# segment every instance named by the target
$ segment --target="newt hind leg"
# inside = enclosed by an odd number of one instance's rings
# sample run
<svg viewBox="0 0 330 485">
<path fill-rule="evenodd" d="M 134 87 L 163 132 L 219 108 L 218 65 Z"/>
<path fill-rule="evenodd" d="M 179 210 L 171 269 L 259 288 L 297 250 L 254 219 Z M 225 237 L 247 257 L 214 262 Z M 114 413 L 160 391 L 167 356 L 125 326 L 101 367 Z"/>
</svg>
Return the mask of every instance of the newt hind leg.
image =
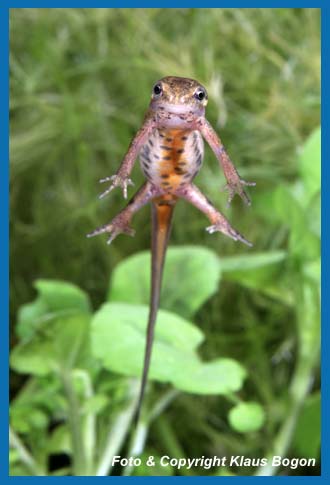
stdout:
<svg viewBox="0 0 330 485">
<path fill-rule="evenodd" d="M 239 241 L 249 246 L 253 245 L 247 239 L 231 226 L 229 222 L 222 213 L 218 211 L 199 189 L 194 184 L 188 184 L 177 190 L 176 195 L 187 200 L 188 201 L 206 215 L 210 221 L 212 225 L 205 229 L 210 233 L 221 232 L 236 241 Z"/>
<path fill-rule="evenodd" d="M 100 234 L 107 233 L 111 234 L 110 235 L 107 242 L 109 245 L 119 234 L 123 233 L 131 236 L 135 236 L 135 230 L 130 225 L 131 220 L 135 212 L 137 211 L 155 197 L 159 196 L 159 190 L 149 182 L 146 182 L 138 191 L 129 202 L 125 208 L 110 222 L 96 229 L 87 235 L 87 237 L 93 237 Z"/>
</svg>

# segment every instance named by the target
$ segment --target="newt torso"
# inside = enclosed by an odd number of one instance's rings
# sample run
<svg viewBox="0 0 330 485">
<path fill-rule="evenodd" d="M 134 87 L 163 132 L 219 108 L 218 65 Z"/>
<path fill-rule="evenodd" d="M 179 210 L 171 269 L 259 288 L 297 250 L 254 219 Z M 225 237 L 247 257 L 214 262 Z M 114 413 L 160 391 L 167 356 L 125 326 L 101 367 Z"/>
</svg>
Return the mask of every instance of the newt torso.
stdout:
<svg viewBox="0 0 330 485">
<path fill-rule="evenodd" d="M 140 158 L 141 169 L 149 181 L 154 185 L 161 188 L 167 193 L 171 193 L 191 182 L 198 173 L 201 167 L 204 153 L 204 147 L 202 138 L 199 132 L 195 130 L 167 129 L 155 129 L 145 145 L 141 148 Z"/>
</svg>

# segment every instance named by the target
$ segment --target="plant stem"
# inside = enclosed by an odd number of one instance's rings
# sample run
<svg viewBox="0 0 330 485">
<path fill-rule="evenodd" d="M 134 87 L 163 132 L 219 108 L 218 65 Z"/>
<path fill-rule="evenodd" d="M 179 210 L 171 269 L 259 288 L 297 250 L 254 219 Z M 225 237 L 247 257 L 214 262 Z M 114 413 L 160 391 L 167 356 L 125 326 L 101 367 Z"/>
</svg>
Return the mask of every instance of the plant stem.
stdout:
<svg viewBox="0 0 330 485">
<path fill-rule="evenodd" d="M 290 445 L 300 411 L 310 387 L 310 378 L 314 368 L 315 362 L 317 359 L 317 354 L 315 354 L 315 359 L 308 361 L 300 360 L 290 386 L 290 393 L 291 401 L 290 408 L 291 410 L 279 431 L 274 441 L 272 452 L 267 455 L 267 466 L 258 469 L 255 475 L 258 476 L 273 476 L 279 468 L 272 465 L 272 460 L 273 456 L 284 456 L 286 455 Z"/>
<path fill-rule="evenodd" d="M 128 454 L 129 457 L 136 457 L 140 456 L 143 452 L 150 425 L 154 419 L 156 419 L 166 408 L 179 393 L 176 389 L 172 389 L 164 394 L 155 405 L 144 420 L 142 416 L 138 425 L 132 438 L 131 446 L 130 446 Z M 130 476 L 133 470 L 133 466 L 126 466 L 123 475 L 126 476 Z"/>
<path fill-rule="evenodd" d="M 34 458 L 27 449 L 23 443 L 18 436 L 10 426 L 9 433 L 10 445 L 17 450 L 21 461 L 32 473 L 35 476 L 46 476 L 46 475 L 36 462 Z"/>
<path fill-rule="evenodd" d="M 79 414 L 80 414 L 79 406 L 77 398 L 73 388 L 73 384 L 71 372 L 69 369 L 62 369 L 61 377 L 64 390 L 68 403 L 68 416 L 71 434 L 73 455 L 73 472 L 75 476 L 86 476 L 86 471 L 85 467 L 86 463 L 84 445 L 82 437 L 81 422 Z"/>
<path fill-rule="evenodd" d="M 90 412 L 86 414 L 83 435 L 84 445 L 86 460 L 86 464 L 85 468 L 87 476 L 93 475 L 94 456 L 96 444 L 96 416 L 94 412 Z M 77 368 L 74 372 L 74 375 L 80 378 L 83 383 L 84 387 L 84 396 L 87 400 L 92 398 L 94 396 L 94 392 L 92 382 L 90 376 L 88 372 Z"/>
<path fill-rule="evenodd" d="M 141 455 L 144 449 L 145 444 L 148 433 L 148 424 L 141 419 L 135 431 L 130 448 L 128 454 L 129 457 L 137 457 Z M 123 473 L 123 476 L 130 476 L 135 466 L 126 466 Z"/>
<path fill-rule="evenodd" d="M 128 406 L 118 415 L 116 420 L 109 432 L 104 451 L 102 455 L 96 471 L 96 476 L 106 476 L 110 474 L 113 464 L 112 466 L 113 457 L 118 453 L 122 446 L 132 421 L 140 388 L 140 384 L 138 380 L 133 380 L 130 389 L 130 398 Z"/>
</svg>

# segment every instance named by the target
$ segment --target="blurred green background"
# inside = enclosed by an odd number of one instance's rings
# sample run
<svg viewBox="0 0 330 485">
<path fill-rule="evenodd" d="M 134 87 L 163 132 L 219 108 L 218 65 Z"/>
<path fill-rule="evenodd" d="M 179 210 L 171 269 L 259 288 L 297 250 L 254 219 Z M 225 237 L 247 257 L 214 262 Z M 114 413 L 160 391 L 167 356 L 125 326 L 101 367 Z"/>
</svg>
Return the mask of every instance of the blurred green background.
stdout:
<svg viewBox="0 0 330 485">
<path fill-rule="evenodd" d="M 11 250 L 11 344 L 12 348 L 11 465 L 12 475 L 110 473 L 109 458 L 114 450 L 121 454 L 191 457 L 237 455 L 264 457 L 274 455 L 316 457 L 317 467 L 254 467 L 198 469 L 148 468 L 126 469 L 127 474 L 241 475 L 264 474 L 319 474 L 319 295 L 320 117 L 320 10 L 314 9 L 66 9 L 12 9 L 10 14 Z M 178 250 L 169 253 L 168 265 L 173 269 L 183 266 L 177 278 L 166 277 L 162 307 L 170 311 L 160 329 L 177 316 L 187 319 L 187 336 L 200 329 L 205 338 L 199 353 L 205 362 L 220 357 L 230 359 L 246 374 L 245 381 L 225 390 L 182 392 L 184 385 L 156 373 L 148 397 L 154 404 L 165 391 L 164 410 L 153 410 L 130 438 L 130 396 L 140 370 L 126 362 L 135 345 L 112 349 L 117 361 L 109 362 L 96 338 L 102 313 L 93 314 L 105 300 L 111 317 L 130 316 L 131 304 L 147 305 L 148 291 L 134 292 L 134 285 L 148 284 L 149 253 L 126 259 L 137 252 L 150 250 L 150 207 L 143 208 L 134 218 L 135 238 L 121 236 L 108 248 L 103 237 L 88 240 L 84 235 L 112 218 L 125 204 L 119 189 L 100 202 L 97 196 L 103 189 L 98 180 L 115 172 L 143 118 L 154 82 L 167 74 L 198 79 L 209 91 L 208 119 L 216 129 L 243 179 L 258 182 L 250 191 L 252 206 L 248 209 L 237 197 L 229 210 L 225 208 L 226 194 L 220 191 L 225 180 L 209 147 L 196 183 L 254 245 L 251 250 L 218 234 L 211 236 L 203 230 L 209 222 L 185 201 L 177 205 L 171 242 Z M 79 334 L 87 342 L 91 331 L 93 347 L 83 363 L 56 354 L 50 366 L 40 369 L 50 351 L 49 335 L 69 351 Z M 73 310 L 72 335 L 65 334 L 62 308 Z M 207 371 L 211 382 L 219 383 L 224 376 L 216 368 Z M 137 162 L 132 175 L 136 188 L 144 181 Z M 110 346 L 122 338 L 120 330 L 103 338 Z M 181 285 L 180 305 L 169 297 Z M 114 302 L 126 303 L 117 315 Z M 125 473 L 120 467 L 114 467 L 111 474 Z M 37 280 L 38 299 L 26 306 L 37 296 L 33 284 Z M 200 287 L 202 297 L 190 293 Z M 58 280 L 70 282 L 81 289 L 63 284 Z M 178 356 L 177 363 L 178 375 L 182 369 Z M 169 339 L 174 346 L 175 329 Z M 195 268 L 188 256 L 197 260 Z M 211 281 L 203 279 L 203 269 Z"/>
</svg>

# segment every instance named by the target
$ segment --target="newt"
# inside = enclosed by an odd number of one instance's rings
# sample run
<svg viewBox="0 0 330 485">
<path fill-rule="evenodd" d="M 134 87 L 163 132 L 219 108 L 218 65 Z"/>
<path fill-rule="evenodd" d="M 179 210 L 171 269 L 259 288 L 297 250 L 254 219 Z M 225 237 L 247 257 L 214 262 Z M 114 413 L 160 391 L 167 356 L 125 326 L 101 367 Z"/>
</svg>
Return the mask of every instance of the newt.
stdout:
<svg viewBox="0 0 330 485">
<path fill-rule="evenodd" d="M 150 303 L 141 387 L 135 415 L 136 422 L 138 421 L 145 391 L 150 363 L 155 326 L 160 299 L 162 277 L 166 251 L 171 230 L 173 211 L 178 199 L 185 199 L 206 215 L 211 224 L 205 229 L 210 233 L 221 232 L 235 241 L 239 241 L 249 246 L 253 245 L 233 228 L 223 214 L 217 210 L 207 197 L 193 184 L 193 180 L 201 169 L 204 153 L 203 137 L 211 148 L 224 172 L 227 182 L 225 188 L 229 191 L 228 206 L 236 193 L 240 196 L 246 204 L 250 205 L 250 200 L 245 190 L 245 186 L 254 186 L 255 182 L 247 182 L 240 178 L 239 174 L 229 157 L 220 139 L 205 116 L 205 110 L 208 100 L 207 90 L 198 81 L 188 78 L 168 76 L 161 79 L 153 86 L 150 104 L 141 127 L 131 142 L 127 152 L 116 174 L 100 180 L 101 183 L 110 182 L 109 187 L 100 195 L 101 199 L 117 187 L 121 188 L 126 200 L 128 187 L 134 184 L 129 177 L 136 159 L 139 157 L 142 171 L 147 180 L 131 199 L 125 208 L 107 224 L 103 225 L 86 236 L 90 237 L 109 232 L 109 245 L 121 232 L 134 237 L 135 231 L 130 225 L 132 217 L 141 207 L 150 202 L 152 207 L 152 259 Z"/>
</svg>

